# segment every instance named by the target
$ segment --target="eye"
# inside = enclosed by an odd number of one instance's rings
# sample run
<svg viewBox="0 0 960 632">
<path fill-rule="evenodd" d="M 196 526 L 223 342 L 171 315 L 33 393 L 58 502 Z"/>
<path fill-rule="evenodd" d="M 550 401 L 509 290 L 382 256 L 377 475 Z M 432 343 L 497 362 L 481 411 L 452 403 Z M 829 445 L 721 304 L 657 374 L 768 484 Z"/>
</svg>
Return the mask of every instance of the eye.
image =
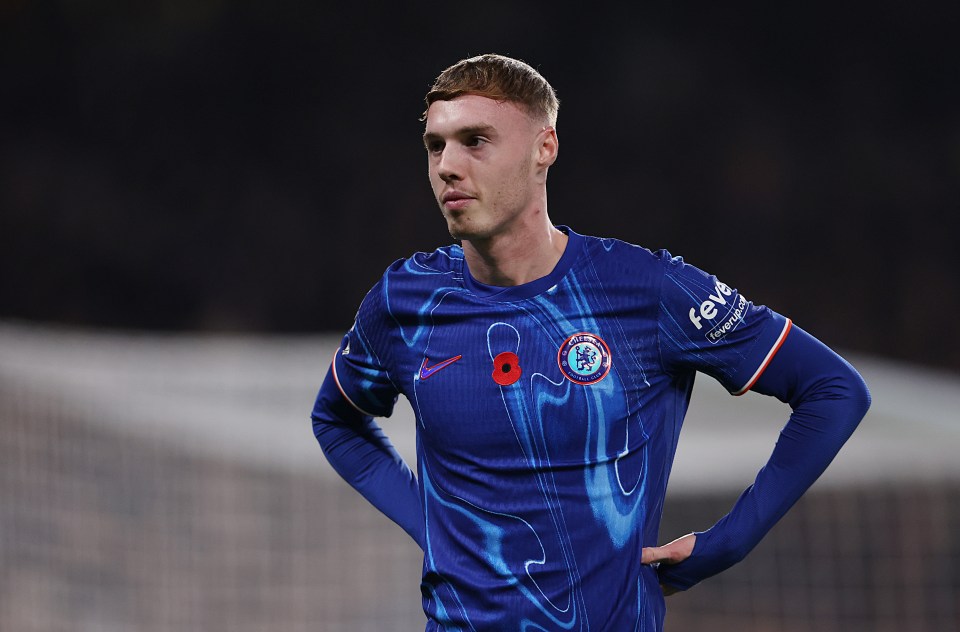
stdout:
<svg viewBox="0 0 960 632">
<path fill-rule="evenodd" d="M 425 143 L 425 147 L 428 152 L 434 154 L 442 152 L 444 148 L 444 142 L 437 140 L 430 140 Z"/>
<path fill-rule="evenodd" d="M 481 136 L 469 136 L 465 143 L 466 147 L 478 147 L 488 142 L 487 139 Z"/>
</svg>

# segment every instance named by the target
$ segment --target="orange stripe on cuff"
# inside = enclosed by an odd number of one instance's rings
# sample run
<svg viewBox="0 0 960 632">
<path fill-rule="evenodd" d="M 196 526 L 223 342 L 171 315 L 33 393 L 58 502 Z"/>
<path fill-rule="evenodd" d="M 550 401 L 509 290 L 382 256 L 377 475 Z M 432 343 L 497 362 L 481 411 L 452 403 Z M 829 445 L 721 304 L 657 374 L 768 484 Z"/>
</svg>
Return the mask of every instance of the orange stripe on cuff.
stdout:
<svg viewBox="0 0 960 632">
<path fill-rule="evenodd" d="M 785 340 L 792 326 L 792 320 L 787 318 L 783 329 L 775 343 L 766 356 L 763 361 L 744 387 L 732 394 L 735 396 L 742 395 L 751 389 L 767 367 Z"/>
</svg>

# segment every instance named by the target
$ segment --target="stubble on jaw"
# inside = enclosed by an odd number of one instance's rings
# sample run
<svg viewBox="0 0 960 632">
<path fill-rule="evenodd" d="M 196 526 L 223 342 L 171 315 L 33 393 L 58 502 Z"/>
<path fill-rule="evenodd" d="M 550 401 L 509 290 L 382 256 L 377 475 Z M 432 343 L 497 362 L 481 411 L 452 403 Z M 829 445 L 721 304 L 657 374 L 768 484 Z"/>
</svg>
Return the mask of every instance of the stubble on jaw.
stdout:
<svg viewBox="0 0 960 632">
<path fill-rule="evenodd" d="M 525 163 L 519 163 L 507 178 L 500 182 L 500 186 L 488 197 L 500 203 L 494 208 L 482 208 L 480 213 L 490 219 L 487 226 L 478 225 L 470 209 L 446 211 L 440 203 L 440 210 L 446 221 L 449 234 L 455 239 L 473 241 L 478 246 L 501 234 L 509 234 L 511 226 L 515 226 L 527 215 L 538 215 L 543 209 L 536 209 L 531 212 L 530 207 L 533 191 L 530 182 L 532 166 Z M 478 193 L 474 204 L 485 204 L 489 200 L 487 195 Z M 510 210 L 503 211 L 504 207 Z"/>
</svg>

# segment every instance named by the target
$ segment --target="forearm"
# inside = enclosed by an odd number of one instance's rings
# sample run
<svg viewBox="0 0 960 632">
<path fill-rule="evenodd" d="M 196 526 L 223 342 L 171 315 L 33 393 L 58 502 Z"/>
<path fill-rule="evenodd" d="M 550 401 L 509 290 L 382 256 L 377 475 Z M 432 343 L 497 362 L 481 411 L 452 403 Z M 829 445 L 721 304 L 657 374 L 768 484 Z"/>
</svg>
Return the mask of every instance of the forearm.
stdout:
<svg viewBox="0 0 960 632">
<path fill-rule="evenodd" d="M 423 515 L 415 476 L 399 455 L 373 418 L 359 413 L 341 394 L 329 371 L 319 392 L 312 415 L 314 433 L 327 459 L 338 474 L 380 511 L 404 529 L 423 548 Z"/>
<path fill-rule="evenodd" d="M 759 392 L 775 396 L 791 405 L 792 413 L 767 464 L 760 470 L 753 485 L 742 494 L 730 512 L 707 531 L 698 533 L 693 554 L 681 564 L 659 567 L 661 581 L 676 588 L 685 589 L 728 568 L 743 559 L 825 470 L 858 425 L 870 405 L 870 395 L 861 377 L 851 366 L 817 340 L 796 327 L 753 389 Z"/>
</svg>

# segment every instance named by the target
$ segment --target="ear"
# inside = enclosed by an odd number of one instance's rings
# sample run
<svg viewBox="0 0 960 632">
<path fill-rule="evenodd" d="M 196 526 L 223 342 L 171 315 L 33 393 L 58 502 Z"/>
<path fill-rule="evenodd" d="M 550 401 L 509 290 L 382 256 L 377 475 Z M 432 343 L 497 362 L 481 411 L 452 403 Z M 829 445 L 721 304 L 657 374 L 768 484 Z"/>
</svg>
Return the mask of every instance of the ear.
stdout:
<svg viewBox="0 0 960 632">
<path fill-rule="evenodd" d="M 551 126 L 546 126 L 541 131 L 539 135 L 539 143 L 537 147 L 537 165 L 544 168 L 551 166 L 556 161 L 559 148 L 559 143 L 557 133 L 555 128 Z"/>
</svg>

